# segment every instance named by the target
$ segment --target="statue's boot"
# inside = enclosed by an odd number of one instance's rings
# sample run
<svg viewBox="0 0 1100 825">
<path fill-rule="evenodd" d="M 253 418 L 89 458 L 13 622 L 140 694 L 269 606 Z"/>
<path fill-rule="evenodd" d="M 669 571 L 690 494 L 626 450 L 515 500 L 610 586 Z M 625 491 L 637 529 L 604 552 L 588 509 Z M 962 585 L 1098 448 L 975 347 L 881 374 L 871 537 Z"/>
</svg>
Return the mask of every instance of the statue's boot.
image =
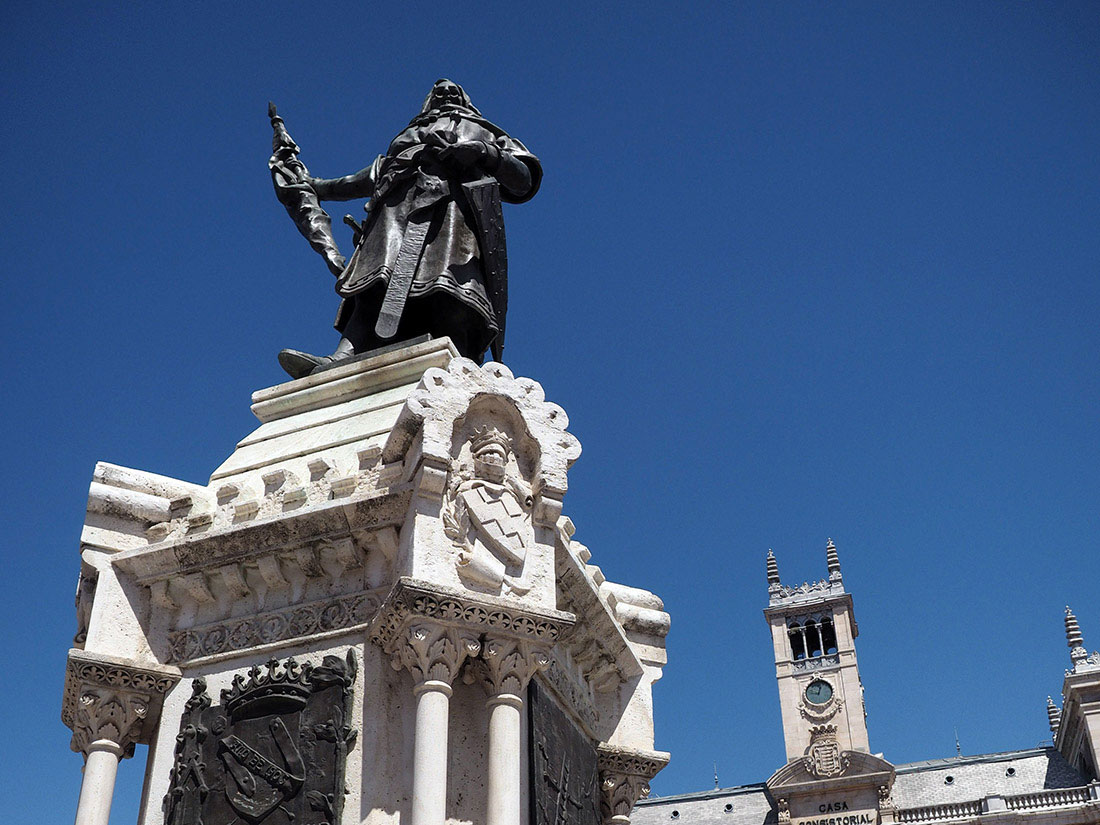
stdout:
<svg viewBox="0 0 1100 825">
<path fill-rule="evenodd" d="M 294 379 L 303 378 L 313 373 L 316 369 L 338 363 L 348 359 L 355 354 L 354 347 L 347 338 L 341 338 L 339 345 L 331 355 L 325 356 L 318 356 L 292 349 L 284 349 L 278 355 L 279 364 Z"/>
</svg>

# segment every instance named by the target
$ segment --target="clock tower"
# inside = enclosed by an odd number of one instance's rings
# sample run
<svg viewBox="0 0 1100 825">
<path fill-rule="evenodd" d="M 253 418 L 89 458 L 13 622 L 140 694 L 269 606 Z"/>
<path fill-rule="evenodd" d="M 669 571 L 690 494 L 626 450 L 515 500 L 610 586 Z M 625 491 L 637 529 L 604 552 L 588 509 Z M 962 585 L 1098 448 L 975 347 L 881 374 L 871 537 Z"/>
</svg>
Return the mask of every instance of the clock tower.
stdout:
<svg viewBox="0 0 1100 825">
<path fill-rule="evenodd" d="M 844 589 L 838 554 L 833 541 L 829 538 L 826 548 L 827 579 L 793 586 L 781 585 L 776 557 L 770 550 L 766 559 L 769 603 L 763 613 L 771 628 L 787 758 L 788 762 L 806 756 L 815 758 L 810 747 L 825 741 L 835 743 L 830 750 L 870 753 L 862 691 L 854 642 L 859 630 L 854 617 L 852 598 Z"/>
</svg>

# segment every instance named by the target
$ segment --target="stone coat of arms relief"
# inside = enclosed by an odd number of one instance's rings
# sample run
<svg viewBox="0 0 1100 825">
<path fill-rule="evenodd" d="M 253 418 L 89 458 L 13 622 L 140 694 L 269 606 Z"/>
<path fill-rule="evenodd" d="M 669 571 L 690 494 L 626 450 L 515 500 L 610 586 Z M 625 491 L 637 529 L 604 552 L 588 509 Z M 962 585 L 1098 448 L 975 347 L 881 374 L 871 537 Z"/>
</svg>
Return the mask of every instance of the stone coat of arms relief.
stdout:
<svg viewBox="0 0 1100 825">
<path fill-rule="evenodd" d="M 837 729 L 835 725 L 820 725 L 811 729 L 811 741 L 804 758 L 807 771 L 817 778 L 828 778 L 841 775 L 849 768 L 850 758 L 846 753 L 841 751 L 837 736 Z"/>
<path fill-rule="evenodd" d="M 468 586 L 495 594 L 523 596 L 532 588 L 524 571 L 527 552 L 534 542 L 531 517 L 533 498 L 530 487 L 518 473 L 511 438 L 495 426 L 483 426 L 474 430 L 453 465 L 443 497 L 442 516 L 445 533 L 457 550 L 456 567 L 459 576 Z"/>
</svg>

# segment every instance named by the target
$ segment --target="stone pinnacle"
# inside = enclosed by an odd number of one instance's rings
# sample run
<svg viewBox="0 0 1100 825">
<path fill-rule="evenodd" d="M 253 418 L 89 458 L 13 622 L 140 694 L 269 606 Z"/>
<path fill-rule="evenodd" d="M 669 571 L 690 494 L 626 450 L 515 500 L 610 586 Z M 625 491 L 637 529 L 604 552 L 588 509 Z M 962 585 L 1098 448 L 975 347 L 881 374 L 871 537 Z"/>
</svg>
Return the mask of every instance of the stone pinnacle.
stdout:
<svg viewBox="0 0 1100 825">
<path fill-rule="evenodd" d="M 780 580 L 777 561 L 773 552 L 770 548 L 766 558 L 767 581 L 770 587 L 774 585 L 777 586 L 780 584 Z"/>
<path fill-rule="evenodd" d="M 1047 696 L 1047 712 L 1049 725 L 1052 735 L 1056 735 L 1061 722 L 1061 711 L 1054 703 L 1051 697 Z"/>
<path fill-rule="evenodd" d="M 1088 653 L 1084 646 L 1083 637 L 1076 617 L 1069 606 L 1065 607 L 1065 620 L 1064 618 L 1067 645 L 1070 649 L 1070 656 L 1075 665 L 1080 661 L 1088 657 Z"/>
<path fill-rule="evenodd" d="M 830 538 L 827 539 L 826 552 L 828 575 L 830 581 L 841 580 L 841 570 L 838 553 L 834 541 Z"/>
</svg>

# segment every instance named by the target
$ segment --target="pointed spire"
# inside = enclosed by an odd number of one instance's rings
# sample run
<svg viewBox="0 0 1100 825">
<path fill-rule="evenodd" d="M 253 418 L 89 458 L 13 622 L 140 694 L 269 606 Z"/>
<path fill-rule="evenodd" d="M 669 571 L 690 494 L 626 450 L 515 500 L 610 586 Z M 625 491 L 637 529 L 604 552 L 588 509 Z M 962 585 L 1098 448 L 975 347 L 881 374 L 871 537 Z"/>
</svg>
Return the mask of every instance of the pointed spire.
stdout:
<svg viewBox="0 0 1100 825">
<path fill-rule="evenodd" d="M 780 580 L 777 561 L 773 552 L 770 548 L 766 558 L 767 581 L 769 586 L 769 591 L 780 588 Z"/>
<path fill-rule="evenodd" d="M 828 538 L 826 548 L 826 556 L 829 581 L 840 581 L 842 577 L 838 553 L 833 540 Z"/>
<path fill-rule="evenodd" d="M 1070 649 L 1070 653 L 1071 659 L 1074 665 L 1088 657 L 1088 653 L 1084 646 L 1083 637 L 1076 617 L 1069 606 L 1065 607 L 1065 628 L 1067 645 Z"/>
<path fill-rule="evenodd" d="M 1047 696 L 1047 712 L 1050 730 L 1052 735 L 1056 736 L 1060 725 L 1061 717 L 1061 711 L 1054 703 L 1051 697 Z"/>
</svg>

